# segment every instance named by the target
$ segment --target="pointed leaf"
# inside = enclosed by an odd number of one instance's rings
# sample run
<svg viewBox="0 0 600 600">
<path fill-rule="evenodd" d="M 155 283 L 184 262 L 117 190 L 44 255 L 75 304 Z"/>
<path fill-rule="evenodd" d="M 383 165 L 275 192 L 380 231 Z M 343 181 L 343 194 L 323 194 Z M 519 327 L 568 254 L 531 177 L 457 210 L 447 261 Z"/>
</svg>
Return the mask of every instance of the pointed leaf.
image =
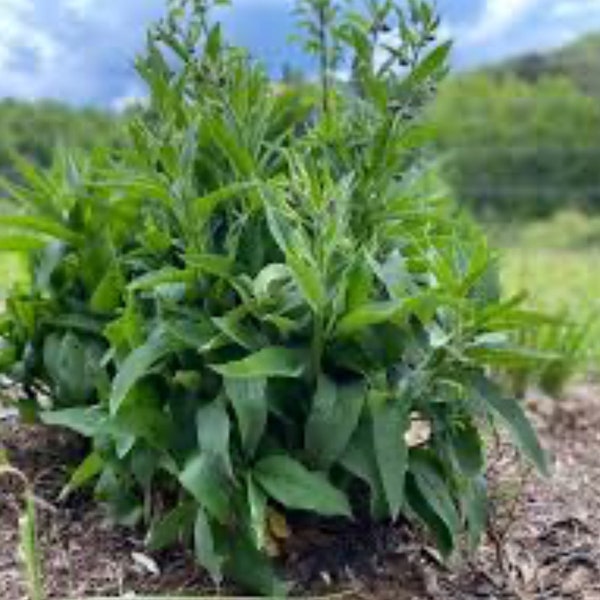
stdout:
<svg viewBox="0 0 600 600">
<path fill-rule="evenodd" d="M 230 399 L 236 415 L 244 449 L 249 456 L 253 455 L 263 435 L 267 421 L 268 408 L 266 392 L 267 382 L 265 378 L 225 378 L 224 384 L 226 395 Z"/>
<path fill-rule="evenodd" d="M 249 378 L 272 377 L 292 378 L 299 377 L 305 369 L 305 358 L 301 352 L 283 347 L 267 347 L 241 360 L 217 365 L 209 365 L 213 370 L 227 378 Z"/>
<path fill-rule="evenodd" d="M 299 510 L 313 511 L 326 516 L 351 516 L 351 509 L 345 494 L 331 485 L 323 475 L 310 471 L 300 463 L 289 457 L 282 455 L 278 455 L 263 459 L 254 467 L 253 476 L 268 495 L 288 508 Z"/>
<path fill-rule="evenodd" d="M 523 452 L 536 466 L 542 474 L 548 475 L 549 471 L 546 455 L 530 422 L 517 400 L 504 396 L 498 386 L 482 374 L 474 374 L 471 380 L 474 390 L 484 404 L 488 405 L 504 422 L 511 432 L 515 440 Z"/>
<path fill-rule="evenodd" d="M 203 509 L 199 508 L 197 512 L 194 528 L 194 540 L 195 554 L 198 561 L 209 573 L 215 584 L 219 585 L 222 580 L 222 571 L 223 561 L 222 557 L 217 554 L 212 530 L 207 515 Z"/>
<path fill-rule="evenodd" d="M 408 429 L 410 422 L 409 414 L 407 408 L 396 403 L 390 402 L 382 406 L 374 408 L 372 413 L 373 425 L 373 435 L 376 459 L 381 479 L 387 500 L 391 517 L 396 520 L 400 512 L 404 499 L 404 490 L 408 456 L 408 450 L 405 439 L 405 434 Z"/>
<path fill-rule="evenodd" d="M 325 376 L 320 376 L 311 411 L 305 428 L 305 447 L 313 465 L 318 468 L 327 469 L 339 458 L 346 448 L 358 424 L 366 396 L 366 388 L 363 382 L 339 385 Z"/>
</svg>

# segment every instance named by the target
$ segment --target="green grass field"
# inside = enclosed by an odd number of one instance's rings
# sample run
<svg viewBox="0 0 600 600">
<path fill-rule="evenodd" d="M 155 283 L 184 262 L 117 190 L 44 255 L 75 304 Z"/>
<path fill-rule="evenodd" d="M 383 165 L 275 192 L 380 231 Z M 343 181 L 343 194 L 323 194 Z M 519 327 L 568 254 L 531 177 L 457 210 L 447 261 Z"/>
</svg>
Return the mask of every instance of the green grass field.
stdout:
<svg viewBox="0 0 600 600">
<path fill-rule="evenodd" d="M 526 226 L 504 230 L 502 234 L 492 233 L 500 248 L 502 278 L 506 293 L 526 292 L 528 306 L 550 314 L 564 314 L 573 322 L 583 324 L 589 323 L 591 328 L 587 337 L 587 352 L 591 358 L 588 367 L 596 373 L 600 367 L 600 218 L 591 218 L 574 213 L 561 213 L 549 221 L 533 223 Z"/>
</svg>

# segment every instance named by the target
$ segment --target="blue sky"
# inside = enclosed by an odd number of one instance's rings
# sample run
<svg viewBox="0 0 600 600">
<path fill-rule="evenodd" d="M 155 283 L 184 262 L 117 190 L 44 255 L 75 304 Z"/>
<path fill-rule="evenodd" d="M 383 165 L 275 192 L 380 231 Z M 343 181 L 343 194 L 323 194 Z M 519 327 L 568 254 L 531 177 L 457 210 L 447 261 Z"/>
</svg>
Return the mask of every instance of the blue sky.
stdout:
<svg viewBox="0 0 600 600">
<path fill-rule="evenodd" d="M 166 0 L 0 0 L 0 97 L 9 96 L 28 99 L 55 98 L 79 105 L 92 104 L 107 107 L 119 107 L 130 99 L 144 94 L 132 66 L 134 57 L 143 45 L 145 27 L 163 13 Z M 496 60 L 522 51 L 559 46 L 584 33 L 600 30 L 600 0 L 437 0 L 444 20 L 443 32 L 456 40 L 454 64 L 462 68 Z M 235 0 L 226 18 L 226 28 L 235 42 L 249 46 L 256 56 L 263 58 L 274 73 L 284 61 L 298 62 L 298 49 L 288 47 L 287 38 L 293 22 L 289 15 L 291 0 Z"/>
</svg>

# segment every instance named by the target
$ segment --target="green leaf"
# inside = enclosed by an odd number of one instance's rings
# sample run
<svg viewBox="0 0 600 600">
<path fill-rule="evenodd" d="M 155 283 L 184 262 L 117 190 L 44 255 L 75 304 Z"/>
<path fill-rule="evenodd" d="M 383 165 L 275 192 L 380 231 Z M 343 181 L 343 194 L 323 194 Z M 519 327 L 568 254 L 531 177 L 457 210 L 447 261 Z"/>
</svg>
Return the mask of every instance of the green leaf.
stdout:
<svg viewBox="0 0 600 600">
<path fill-rule="evenodd" d="M 380 475 L 375 452 L 372 421 L 364 417 L 360 423 L 344 453 L 341 457 L 339 462 L 344 468 L 367 484 L 370 488 L 371 502 L 371 516 L 376 519 L 384 519 L 390 514 L 385 493 Z"/>
<path fill-rule="evenodd" d="M 220 465 L 214 458 L 202 453 L 191 458 L 179 476 L 179 480 L 183 487 L 188 490 L 207 512 L 212 517 L 223 524 L 229 523 L 232 517 L 229 485 Z"/>
<path fill-rule="evenodd" d="M 216 372 L 227 378 L 251 378 L 270 377 L 293 378 L 301 376 L 306 366 L 305 356 L 299 351 L 283 347 L 267 347 L 241 360 L 210 366 Z"/>
<path fill-rule="evenodd" d="M 400 512 L 404 499 L 404 490 L 408 459 L 408 451 L 405 439 L 405 435 L 410 423 L 408 408 L 396 402 L 388 402 L 382 406 L 374 407 L 372 412 L 373 426 L 373 435 L 376 459 L 383 487 L 386 497 L 391 517 L 396 520 Z"/>
<path fill-rule="evenodd" d="M 476 393 L 483 403 L 491 408 L 506 424 L 523 453 L 533 462 L 542 474 L 549 476 L 549 470 L 546 455 L 540 444 L 536 434 L 531 424 L 517 400 L 505 396 L 496 384 L 489 380 L 485 375 L 478 373 L 471 376 L 471 383 Z"/>
<path fill-rule="evenodd" d="M 266 542 L 267 524 L 267 497 L 254 481 L 251 475 L 248 475 L 246 480 L 248 506 L 250 517 L 251 528 L 256 545 L 259 550 L 263 550 Z"/>
<path fill-rule="evenodd" d="M 91 452 L 72 474 L 67 484 L 60 493 L 59 500 L 63 501 L 75 490 L 80 488 L 89 482 L 95 477 L 100 474 L 104 466 L 104 460 L 97 452 Z"/>
<path fill-rule="evenodd" d="M 429 295 L 420 296 L 391 301 L 386 301 L 372 302 L 357 307 L 349 312 L 340 319 L 337 325 L 336 332 L 337 336 L 348 336 L 359 332 L 368 327 L 388 322 L 400 322 L 413 313 L 417 313 L 421 310 L 433 304 L 433 297 Z"/>
<path fill-rule="evenodd" d="M 146 538 L 146 544 L 149 550 L 155 551 L 163 549 L 174 544 L 181 539 L 184 534 L 193 526 L 195 516 L 197 512 L 197 505 L 192 501 L 181 501 L 175 508 L 170 511 L 159 520 L 154 522 L 150 528 Z"/>
<path fill-rule="evenodd" d="M 129 283 L 127 287 L 129 291 L 138 291 L 151 290 L 161 285 L 177 283 L 188 283 L 194 280 L 197 276 L 195 272 L 191 270 L 183 270 L 170 267 L 166 267 L 157 271 L 153 271 L 135 279 Z"/>
<path fill-rule="evenodd" d="M 460 519 L 446 480 L 435 459 L 429 451 L 418 449 L 412 449 L 410 456 L 410 472 L 413 477 L 417 487 L 430 507 L 443 522 L 454 536 L 460 530 Z"/>
<path fill-rule="evenodd" d="M 486 481 L 484 476 L 479 476 L 467 481 L 462 500 L 463 508 L 467 521 L 469 544 L 472 552 L 478 547 L 487 526 L 488 510 L 487 488 Z"/>
<path fill-rule="evenodd" d="M 453 533 L 431 506 L 423 493 L 416 483 L 414 476 L 408 472 L 406 482 L 406 497 L 409 507 L 418 518 L 422 521 L 432 534 L 442 555 L 446 557 L 450 556 L 454 549 L 455 545 L 455 537 Z"/>
<path fill-rule="evenodd" d="M 288 586 L 278 579 L 274 571 L 271 560 L 257 549 L 253 541 L 249 536 L 241 534 L 229 535 L 227 558 L 224 565 L 224 571 L 230 579 L 239 583 L 249 590 L 270 598 L 286 598 L 289 590 Z"/>
<path fill-rule="evenodd" d="M 38 216 L 24 215 L 0 215 L 0 228 L 17 229 L 22 229 L 29 233 L 46 235 L 54 238 L 60 240 L 77 245 L 82 242 L 83 237 L 53 219 Z"/>
<path fill-rule="evenodd" d="M 232 269 L 233 265 L 232 261 L 229 257 L 212 254 L 196 254 L 190 253 L 185 256 L 186 264 L 193 268 L 205 273 L 226 279 L 228 279 L 232 274 Z"/>
<path fill-rule="evenodd" d="M 216 317 L 212 319 L 213 324 L 229 339 L 243 348 L 249 351 L 253 351 L 259 346 L 258 341 L 260 339 L 253 329 L 242 321 L 247 317 L 248 311 L 246 307 L 242 306 L 243 307 L 235 309 L 222 317 Z"/>
<path fill-rule="evenodd" d="M 269 496 L 288 508 L 298 510 L 313 511 L 326 516 L 351 516 L 352 512 L 346 496 L 339 490 L 331 485 L 323 475 L 308 470 L 302 464 L 287 456 L 279 455 L 265 458 L 255 465 L 253 472 L 253 476 L 258 484 L 266 491 Z"/>
<path fill-rule="evenodd" d="M 196 416 L 197 434 L 199 447 L 202 452 L 212 457 L 221 463 L 229 476 L 233 477 L 229 448 L 230 434 L 230 421 L 224 403 L 218 399 L 211 403 L 198 409 Z"/>
<path fill-rule="evenodd" d="M 44 424 L 50 425 L 64 427 L 82 435 L 86 437 L 93 437 L 103 424 L 107 417 L 106 413 L 99 407 L 69 408 L 61 410 L 47 411 L 40 414 L 40 418 Z"/>
<path fill-rule="evenodd" d="M 225 393 L 230 400 L 236 415 L 244 449 L 248 456 L 253 456 L 262 438 L 267 423 L 268 407 L 266 392 L 267 380 L 263 378 L 230 378 L 226 377 L 224 381 Z"/>
<path fill-rule="evenodd" d="M 286 255 L 286 259 L 298 287 L 307 303 L 315 313 L 320 313 L 326 301 L 326 295 L 323 281 L 320 275 L 318 267 L 314 262 L 304 257 L 298 252 L 288 251 Z"/>
<path fill-rule="evenodd" d="M 326 469 L 336 462 L 346 448 L 358 424 L 366 396 L 366 385 L 362 382 L 339 385 L 325 376 L 320 376 L 305 430 L 305 447 L 312 464 L 317 468 Z"/>
<path fill-rule="evenodd" d="M 215 584 L 220 585 L 222 578 L 223 559 L 216 551 L 213 533 L 207 515 L 203 509 L 199 508 L 196 515 L 196 519 L 194 527 L 194 539 L 195 555 L 198 561 L 209 573 Z"/>
<path fill-rule="evenodd" d="M 230 199 L 242 197 L 250 191 L 257 189 L 260 183 L 256 182 L 236 182 L 230 185 L 224 186 L 195 200 L 193 204 L 200 218 L 207 219 L 221 203 Z"/>
<path fill-rule="evenodd" d="M 48 245 L 49 241 L 40 236 L 23 234 L 21 235 L 4 235 L 0 237 L 0 252 L 29 252 L 39 250 Z"/>
<path fill-rule="evenodd" d="M 138 347 L 128 356 L 120 367 L 113 384 L 109 402 L 111 413 L 116 415 L 127 395 L 138 381 L 149 373 L 153 366 L 180 347 L 166 331 L 162 329 L 155 332 L 143 345 Z"/>
<path fill-rule="evenodd" d="M 478 429 L 471 422 L 462 422 L 451 428 L 450 437 L 452 450 L 459 466 L 464 475 L 468 477 L 473 477 L 481 473 L 484 467 L 484 459 L 482 441 Z"/>
</svg>

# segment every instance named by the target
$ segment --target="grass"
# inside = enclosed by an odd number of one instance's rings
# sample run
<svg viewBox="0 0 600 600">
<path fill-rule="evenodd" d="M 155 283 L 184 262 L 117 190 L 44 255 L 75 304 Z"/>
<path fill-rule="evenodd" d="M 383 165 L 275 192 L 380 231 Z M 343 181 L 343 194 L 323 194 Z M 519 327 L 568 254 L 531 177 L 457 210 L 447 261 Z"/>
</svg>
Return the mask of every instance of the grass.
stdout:
<svg viewBox="0 0 600 600">
<path fill-rule="evenodd" d="M 547 221 L 533 223 L 518 227 L 506 227 L 499 235 L 498 228 L 492 228 L 492 236 L 500 246 L 502 278 L 507 293 L 527 292 L 529 306 L 547 313 L 566 315 L 570 321 L 590 329 L 585 337 L 586 365 L 581 367 L 595 372 L 600 370 L 600 278 L 597 273 L 600 262 L 600 218 L 586 216 L 571 212 L 564 212 Z"/>
</svg>

